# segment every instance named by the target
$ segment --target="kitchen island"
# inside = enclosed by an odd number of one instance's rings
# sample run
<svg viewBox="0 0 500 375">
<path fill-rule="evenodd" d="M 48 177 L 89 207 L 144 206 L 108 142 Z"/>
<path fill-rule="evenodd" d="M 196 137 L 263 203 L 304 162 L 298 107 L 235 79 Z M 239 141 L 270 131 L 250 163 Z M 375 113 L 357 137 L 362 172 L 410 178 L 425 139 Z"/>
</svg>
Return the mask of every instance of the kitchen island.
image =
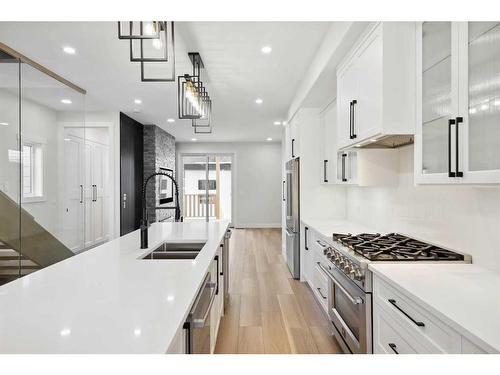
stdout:
<svg viewBox="0 0 500 375">
<path fill-rule="evenodd" d="M 149 229 L 149 249 L 140 249 L 140 231 L 138 230 L 0 287 L 0 353 L 167 353 L 185 320 L 224 237 L 229 224 L 226 220 L 211 222 L 155 223 Z M 165 241 L 170 242 L 206 242 L 195 260 L 143 260 L 142 258 Z"/>
</svg>

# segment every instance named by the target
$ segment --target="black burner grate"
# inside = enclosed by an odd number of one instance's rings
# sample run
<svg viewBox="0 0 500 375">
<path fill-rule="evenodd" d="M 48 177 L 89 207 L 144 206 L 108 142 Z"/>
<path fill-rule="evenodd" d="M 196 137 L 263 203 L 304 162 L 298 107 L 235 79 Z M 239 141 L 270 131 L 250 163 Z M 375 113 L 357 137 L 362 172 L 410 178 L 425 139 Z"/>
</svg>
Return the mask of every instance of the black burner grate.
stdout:
<svg viewBox="0 0 500 375">
<path fill-rule="evenodd" d="M 363 233 L 358 235 L 344 234 L 334 234 L 333 239 L 352 249 L 357 253 L 370 260 L 375 261 L 464 261 L 464 256 L 460 254 L 396 233 L 392 233 L 384 235 Z"/>
</svg>

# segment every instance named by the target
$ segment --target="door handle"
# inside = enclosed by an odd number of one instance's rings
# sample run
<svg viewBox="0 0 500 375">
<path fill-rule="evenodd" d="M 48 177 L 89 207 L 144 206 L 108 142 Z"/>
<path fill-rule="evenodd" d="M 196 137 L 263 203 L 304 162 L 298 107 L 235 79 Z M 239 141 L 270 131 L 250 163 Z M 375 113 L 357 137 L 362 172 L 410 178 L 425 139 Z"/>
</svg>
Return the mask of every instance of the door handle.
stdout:
<svg viewBox="0 0 500 375">
<path fill-rule="evenodd" d="M 456 117 L 456 163 L 455 176 L 458 177 L 463 177 L 463 172 L 459 171 L 459 124 L 462 123 L 463 123 L 463 117 Z"/>
<path fill-rule="evenodd" d="M 452 125 L 455 125 L 455 119 L 449 119 L 448 122 L 448 174 L 450 178 L 456 177 L 456 176 L 455 172 L 452 172 L 451 151 L 451 129 Z"/>
<path fill-rule="evenodd" d="M 214 259 L 216 262 L 216 269 L 217 281 L 215 294 L 218 295 L 219 291 L 219 261 L 219 257 L 217 254 L 214 258 Z"/>
<path fill-rule="evenodd" d="M 292 139 L 291 144 L 291 148 L 292 158 L 293 158 L 295 157 L 294 152 L 294 145 L 295 139 Z"/>
<path fill-rule="evenodd" d="M 413 318 L 406 312 L 402 309 L 396 304 L 396 300 L 392 299 L 388 299 L 388 303 L 389 302 L 398 310 L 404 315 L 411 321 L 416 325 L 420 327 L 424 327 L 425 325 L 423 322 L 419 321 L 417 321 Z"/>
<path fill-rule="evenodd" d="M 352 139 L 354 139 L 358 136 L 355 133 L 355 105 L 357 104 L 357 100 L 353 100 L 352 103 Z"/>
<path fill-rule="evenodd" d="M 349 127 L 350 139 L 353 139 L 352 126 L 352 114 L 353 104 L 351 100 L 349 103 Z"/>
<path fill-rule="evenodd" d="M 83 195 L 84 197 L 83 189 L 83 185 L 80 185 L 80 203 L 83 203 Z"/>
<path fill-rule="evenodd" d="M 328 160 L 324 160 L 323 170 L 324 172 L 324 181 L 325 183 L 328 182 L 327 175 L 327 166 Z"/>
<path fill-rule="evenodd" d="M 347 182 L 347 179 L 345 175 L 346 175 L 345 171 L 346 167 L 345 162 L 347 155 L 348 154 L 342 154 L 342 180 L 343 182 Z"/>
<path fill-rule="evenodd" d="M 304 236 L 305 250 L 309 250 L 308 245 L 307 235 L 309 227 L 308 229 L 308 227 L 304 227 Z"/>
<path fill-rule="evenodd" d="M 399 354 L 399 351 L 398 353 L 396 344 L 392 343 L 389 343 L 388 346 L 392 349 L 395 354 Z"/>
<path fill-rule="evenodd" d="M 317 288 L 318 292 L 322 298 L 326 300 L 328 298 L 322 294 L 321 289 L 322 288 L 317 287 L 316 290 Z"/>
<path fill-rule="evenodd" d="M 286 181 L 283 181 L 282 192 L 283 201 L 286 201 L 285 196 L 285 187 Z"/>
</svg>

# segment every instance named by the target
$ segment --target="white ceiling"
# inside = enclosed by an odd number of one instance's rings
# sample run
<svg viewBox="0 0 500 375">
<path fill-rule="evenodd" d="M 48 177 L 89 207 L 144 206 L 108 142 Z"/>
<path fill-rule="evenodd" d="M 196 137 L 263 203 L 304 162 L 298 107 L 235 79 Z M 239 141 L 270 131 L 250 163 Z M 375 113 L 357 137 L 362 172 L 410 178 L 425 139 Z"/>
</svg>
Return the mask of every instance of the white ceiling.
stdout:
<svg viewBox="0 0 500 375">
<path fill-rule="evenodd" d="M 194 135 L 190 121 L 177 119 L 177 83 L 141 83 L 140 78 L 140 64 L 129 62 L 129 45 L 127 41 L 117 39 L 117 22 L 0 22 L 0 34 L 4 43 L 15 49 L 87 90 L 86 106 L 88 110 L 119 110 L 146 124 L 157 124 L 174 135 L 178 141 L 187 141 L 194 137 L 202 141 L 261 141 L 270 136 L 278 141 L 281 137 L 281 128 L 272 124 L 277 120 L 285 120 L 287 111 L 296 89 L 314 56 L 330 24 L 322 22 L 176 22 L 176 74 L 180 75 L 192 71 L 187 55 L 187 51 L 199 51 L 205 64 L 205 80 L 213 101 L 213 133 L 209 135 Z M 63 53 L 62 47 L 67 45 L 76 48 L 77 54 L 72 56 Z M 272 54 L 263 55 L 260 48 L 265 45 L 272 46 Z M 265 101 L 261 106 L 254 103 L 257 96 Z M 166 123 L 166 118 L 176 118 L 175 124 Z M 133 104 L 136 97 L 143 101 L 142 105 Z M 136 108 L 140 109 L 141 113 L 133 113 Z"/>
</svg>

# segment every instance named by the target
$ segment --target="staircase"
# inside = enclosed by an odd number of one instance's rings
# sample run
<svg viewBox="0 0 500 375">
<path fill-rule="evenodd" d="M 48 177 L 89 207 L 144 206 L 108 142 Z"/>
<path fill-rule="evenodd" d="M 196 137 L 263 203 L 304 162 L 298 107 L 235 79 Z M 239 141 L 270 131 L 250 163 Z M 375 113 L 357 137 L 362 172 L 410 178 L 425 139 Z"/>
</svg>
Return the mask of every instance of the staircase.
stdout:
<svg viewBox="0 0 500 375">
<path fill-rule="evenodd" d="M 35 271 L 68 258 L 75 254 L 54 236 L 40 225 L 31 215 L 8 196 L 0 190 L 0 283 L 8 281 Z M 19 237 L 19 225 L 21 224 L 21 232 L 22 242 Z"/>
</svg>

